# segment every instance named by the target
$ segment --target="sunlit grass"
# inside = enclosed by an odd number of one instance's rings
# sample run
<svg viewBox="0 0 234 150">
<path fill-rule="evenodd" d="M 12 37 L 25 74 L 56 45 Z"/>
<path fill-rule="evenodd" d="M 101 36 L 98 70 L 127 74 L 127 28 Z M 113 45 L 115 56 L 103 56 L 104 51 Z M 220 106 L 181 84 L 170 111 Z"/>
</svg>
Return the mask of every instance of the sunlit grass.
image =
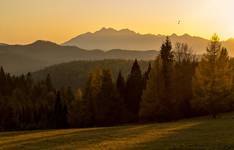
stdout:
<svg viewBox="0 0 234 150">
<path fill-rule="evenodd" d="M 203 118 L 192 119 L 169 123 L 141 125 L 134 125 L 114 127 L 104 128 L 75 129 L 59 130 L 34 131 L 16 132 L 6 132 L 0 133 L 0 149 L 12 149 L 16 150 L 21 149 L 82 149 L 86 150 L 99 149 L 150 149 L 191 149 L 211 149 L 209 150 L 218 149 L 234 149 L 234 114 L 228 114 L 220 116 L 217 120 L 208 119 L 207 117 Z"/>
</svg>

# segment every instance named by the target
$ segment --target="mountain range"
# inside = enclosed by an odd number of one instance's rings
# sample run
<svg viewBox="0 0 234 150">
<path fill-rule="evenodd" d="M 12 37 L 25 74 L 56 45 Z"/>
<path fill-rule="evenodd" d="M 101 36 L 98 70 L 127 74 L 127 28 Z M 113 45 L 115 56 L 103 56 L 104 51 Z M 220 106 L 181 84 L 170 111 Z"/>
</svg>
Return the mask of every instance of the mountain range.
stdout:
<svg viewBox="0 0 234 150">
<path fill-rule="evenodd" d="M 6 71 L 10 73 L 17 74 L 36 71 L 52 65 L 73 61 L 80 60 L 92 60 L 115 59 L 120 59 L 131 60 L 135 59 L 146 60 L 151 60 L 155 58 L 159 53 L 160 47 L 166 36 L 162 35 L 144 34 L 140 34 L 135 32 L 128 29 L 116 30 L 112 28 L 102 28 L 102 29 L 93 33 L 87 32 L 89 33 L 82 34 L 60 45 L 49 41 L 43 41 L 39 40 L 33 43 L 26 45 L 12 45 L 0 43 L 0 66 L 3 66 Z M 200 37 L 196 37 L 186 34 L 179 36 L 175 34 L 171 34 L 170 38 L 173 44 L 179 42 L 188 43 L 195 53 L 198 54 L 204 53 L 209 42 L 209 40 Z M 230 39 L 226 41 L 223 41 L 223 45 L 230 50 L 230 55 L 234 57 L 234 39 Z"/>
<path fill-rule="evenodd" d="M 116 49 L 141 50 L 159 50 L 163 41 L 164 41 L 166 37 L 165 35 L 143 34 L 137 33 L 128 29 L 117 30 L 112 28 L 102 28 L 102 29 L 93 33 L 89 32 L 79 35 L 76 37 L 71 39 L 64 43 L 62 45 L 77 46 L 86 49 L 100 49 L 105 50 Z M 204 53 L 208 44 L 209 40 L 199 37 L 186 34 L 179 36 L 175 34 L 173 34 L 169 36 L 169 37 L 174 45 L 177 42 L 187 43 L 192 48 L 195 53 L 199 54 Z M 230 39 L 226 41 L 223 41 L 223 45 L 227 48 L 229 49 L 231 54 L 234 54 L 234 39 Z"/>
<path fill-rule="evenodd" d="M 146 60 L 152 60 L 158 55 L 158 51 L 152 50 L 140 51 L 115 49 L 107 51 L 97 50 L 87 50 L 83 49 L 73 46 L 63 46 L 47 41 L 37 41 L 33 43 L 26 45 L 0 45 L 0 66 L 3 66 L 6 71 L 10 73 L 17 74 L 36 71 L 52 65 L 67 62 L 78 60 L 92 60 L 115 59 L 120 59 L 131 60 L 135 59 Z"/>
</svg>

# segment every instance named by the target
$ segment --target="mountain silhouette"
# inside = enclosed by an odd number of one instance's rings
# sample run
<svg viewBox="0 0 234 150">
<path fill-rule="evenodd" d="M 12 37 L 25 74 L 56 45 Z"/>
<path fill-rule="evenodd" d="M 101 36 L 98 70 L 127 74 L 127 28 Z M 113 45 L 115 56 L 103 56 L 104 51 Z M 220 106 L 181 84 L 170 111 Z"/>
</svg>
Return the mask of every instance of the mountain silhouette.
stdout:
<svg viewBox="0 0 234 150">
<path fill-rule="evenodd" d="M 102 29 L 93 33 L 89 32 L 78 36 L 62 45 L 57 44 L 49 41 L 45 41 L 39 40 L 27 45 L 11 45 L 0 43 L 0 66 L 3 66 L 7 72 L 17 74 L 36 71 L 52 65 L 67 62 L 79 60 L 94 60 L 113 59 L 117 59 L 134 60 L 132 59 L 150 60 L 154 59 L 158 54 L 162 43 L 165 39 L 166 36 L 162 35 L 158 35 L 148 34 L 143 35 L 135 32 L 128 29 L 116 30 L 112 28 L 102 28 Z M 194 53 L 199 54 L 204 53 L 209 42 L 209 40 L 203 38 L 191 36 L 187 34 L 179 36 L 175 34 L 171 34 L 170 38 L 173 44 L 177 42 L 181 42 L 188 43 L 191 48 L 192 46 Z M 228 49 L 231 56 L 234 56 L 234 39 L 229 39 L 222 42 L 224 46 Z"/>
<path fill-rule="evenodd" d="M 6 46 L 8 44 L 2 43 L 0 43 L 0 46 Z"/>
<path fill-rule="evenodd" d="M 164 41 L 166 37 L 165 35 L 143 34 L 137 33 L 128 29 L 116 30 L 112 28 L 103 28 L 93 33 L 89 32 L 84 34 L 79 35 L 76 37 L 64 43 L 63 45 L 76 46 L 86 49 L 100 49 L 104 50 L 117 49 L 140 50 L 152 49 L 153 50 L 159 50 L 163 41 Z M 200 37 L 192 36 L 188 35 L 190 34 L 179 35 L 173 34 L 169 36 L 173 44 L 177 42 L 179 42 L 188 43 L 191 48 L 192 46 L 193 51 L 197 53 L 198 54 L 204 53 L 208 44 L 209 40 Z M 228 40 L 223 42 L 224 46 L 226 46 L 230 51 L 234 51 L 234 40 L 232 39 L 233 40 Z"/>
<path fill-rule="evenodd" d="M 92 60 L 115 59 L 121 59 L 132 60 L 136 59 L 147 60 L 151 60 L 155 58 L 158 54 L 158 52 L 153 50 L 144 51 L 124 50 L 116 49 L 108 51 L 104 51 L 96 49 L 97 50 L 87 50 L 83 49 L 73 46 L 62 46 L 52 42 L 39 40 L 35 42 L 27 45 L 0 45 L 0 66 L 3 66 L 6 71 L 14 74 L 18 74 L 23 73 L 36 71 L 44 68 L 45 67 L 61 63 L 73 61 L 78 60 Z"/>
</svg>

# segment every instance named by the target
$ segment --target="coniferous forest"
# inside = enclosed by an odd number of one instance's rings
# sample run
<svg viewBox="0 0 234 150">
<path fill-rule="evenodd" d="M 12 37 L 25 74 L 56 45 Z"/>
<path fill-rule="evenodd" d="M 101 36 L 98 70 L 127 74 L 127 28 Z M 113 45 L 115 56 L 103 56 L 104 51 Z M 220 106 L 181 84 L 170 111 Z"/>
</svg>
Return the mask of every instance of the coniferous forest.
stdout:
<svg viewBox="0 0 234 150">
<path fill-rule="evenodd" d="M 217 35 L 213 35 L 204 55 L 200 56 L 196 55 L 187 43 L 178 43 L 173 45 L 168 37 L 162 44 L 159 56 L 153 62 L 149 62 L 147 71 L 142 71 L 137 59 L 134 61 L 127 77 L 124 76 L 120 70 L 117 78 L 113 78 L 112 73 L 109 69 L 98 68 L 90 72 L 84 88 L 77 87 L 76 89 L 69 87 L 65 87 L 58 89 L 54 87 L 49 74 L 44 80 L 38 81 L 33 79 L 30 73 L 25 75 L 17 76 L 12 75 L 5 72 L 3 66 L 0 71 L 0 130 L 51 129 L 85 127 L 109 126 L 132 123 L 161 122 L 175 121 L 179 119 L 205 115 L 209 115 L 213 118 L 217 117 L 219 113 L 233 111 L 234 107 L 234 61 L 229 57 L 227 49 L 223 47 Z"/>
</svg>

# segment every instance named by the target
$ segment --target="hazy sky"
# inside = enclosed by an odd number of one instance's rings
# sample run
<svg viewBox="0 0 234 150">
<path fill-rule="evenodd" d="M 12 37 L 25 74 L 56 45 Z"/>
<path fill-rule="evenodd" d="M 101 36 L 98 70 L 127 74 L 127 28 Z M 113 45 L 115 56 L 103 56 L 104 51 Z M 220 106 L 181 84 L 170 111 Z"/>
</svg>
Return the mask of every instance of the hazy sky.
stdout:
<svg viewBox="0 0 234 150">
<path fill-rule="evenodd" d="M 61 43 L 79 34 L 89 31 L 93 32 L 103 27 L 112 27 L 117 29 L 126 28 L 142 33 L 165 34 L 169 35 L 173 33 L 180 34 L 188 33 L 192 35 L 201 36 L 207 38 L 214 33 L 218 33 L 222 39 L 226 39 L 230 37 L 234 37 L 234 0 L 0 0 L 0 42 L 13 44 L 14 43 L 29 43 L 38 39 L 54 41 L 54 42 Z M 178 19 L 182 21 L 180 25 L 177 24 Z"/>
</svg>

